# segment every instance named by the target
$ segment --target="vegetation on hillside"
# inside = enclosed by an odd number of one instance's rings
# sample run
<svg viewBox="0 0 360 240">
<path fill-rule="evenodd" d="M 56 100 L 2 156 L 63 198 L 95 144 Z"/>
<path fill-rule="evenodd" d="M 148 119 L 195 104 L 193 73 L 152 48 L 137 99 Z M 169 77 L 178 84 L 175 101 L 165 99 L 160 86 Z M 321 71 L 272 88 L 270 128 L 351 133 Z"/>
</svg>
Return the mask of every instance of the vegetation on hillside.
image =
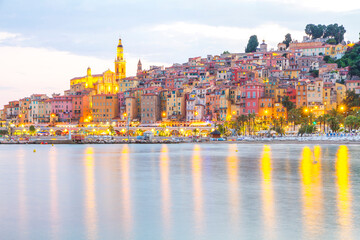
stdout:
<svg viewBox="0 0 360 240">
<path fill-rule="evenodd" d="M 336 60 L 331 58 L 330 56 L 326 56 L 324 57 L 324 61 L 328 63 L 337 63 L 339 68 L 350 67 L 349 74 L 351 76 L 359 76 L 360 78 L 360 42 L 351 47 L 348 48 L 345 54 L 342 58 Z"/>
<path fill-rule="evenodd" d="M 256 52 L 256 50 L 259 44 L 258 39 L 256 35 L 252 35 L 249 39 L 247 46 L 245 50 L 246 53 L 252 52 Z"/>
<path fill-rule="evenodd" d="M 335 24 L 324 25 L 318 24 L 319 25 L 311 24 L 307 24 L 305 28 L 305 33 L 310 37 L 313 39 L 322 38 L 331 38 L 335 40 L 337 44 L 342 42 L 344 39 L 344 35 L 346 32 L 345 27 L 344 29 L 343 25 L 339 26 L 336 22 Z"/>
</svg>

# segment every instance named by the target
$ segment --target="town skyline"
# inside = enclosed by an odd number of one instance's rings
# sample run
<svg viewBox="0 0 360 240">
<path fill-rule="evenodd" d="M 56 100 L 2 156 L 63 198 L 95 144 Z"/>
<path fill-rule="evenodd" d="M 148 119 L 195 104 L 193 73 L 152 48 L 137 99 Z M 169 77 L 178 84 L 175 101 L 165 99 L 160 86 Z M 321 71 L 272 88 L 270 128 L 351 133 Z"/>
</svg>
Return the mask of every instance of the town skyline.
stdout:
<svg viewBox="0 0 360 240">
<path fill-rule="evenodd" d="M 151 65 L 168 65 L 185 62 L 189 57 L 212 55 L 219 54 L 223 51 L 242 52 L 250 35 L 257 33 L 259 40 L 265 39 L 268 44 L 274 47 L 286 33 L 291 33 L 294 39 L 301 40 L 306 23 L 322 23 L 326 24 L 337 22 L 346 26 L 347 32 L 345 36 L 346 41 L 358 39 L 358 31 L 354 17 L 359 16 L 359 3 L 355 1 L 344 1 L 335 7 L 336 1 L 329 2 L 321 1 L 296 3 L 292 1 L 257 1 L 253 3 L 246 1 L 227 1 L 223 3 L 198 1 L 194 3 L 175 1 L 170 2 L 162 1 L 151 3 L 144 1 L 122 1 L 121 4 L 110 0 L 99 3 L 86 1 L 44 1 L 35 5 L 25 1 L 10 1 L 2 0 L 0 4 L 0 71 L 2 75 L 2 85 L 0 89 L 0 105 L 4 105 L 11 96 L 21 97 L 41 88 L 44 93 L 50 94 L 59 89 L 65 89 L 68 79 L 82 74 L 89 65 L 96 74 L 112 66 L 114 39 L 122 37 L 127 48 L 126 56 L 129 75 L 135 75 L 137 60 L 141 59 L 145 68 Z M 228 12 L 220 18 L 216 17 L 219 13 Z"/>
<path fill-rule="evenodd" d="M 127 76 L 127 71 L 125 54 L 126 49 L 121 38 L 117 42 L 114 64 L 114 71 L 106 70 L 99 74 L 92 72 L 92 68 L 88 67 L 85 74 L 71 78 L 68 87 L 64 91 L 50 96 L 36 93 L 11 101 L 0 110 L 1 123 L 22 126 L 34 124 L 53 126 L 68 124 L 122 127 L 126 125 L 135 127 L 154 126 L 189 126 L 194 123 L 203 127 L 215 124 L 220 130 L 223 123 L 225 127 L 224 133 L 229 133 L 229 129 L 238 133 L 252 132 L 273 129 L 283 135 L 293 124 L 293 131 L 325 131 L 321 124 L 327 122 L 333 132 L 345 126 L 352 128 L 357 126 L 355 122 L 350 126 L 348 122 L 358 118 L 360 83 L 359 54 L 360 42 L 345 41 L 346 28 L 336 23 L 325 25 L 307 24 L 305 28 L 306 36 L 300 41 L 293 39 L 290 33 L 286 34 L 283 41 L 278 42 L 276 49 L 270 49 L 265 40 L 259 41 L 256 35 L 250 36 L 244 53 L 231 53 L 225 50 L 222 54 L 188 58 L 187 62 L 166 67 L 162 66 L 153 66 L 143 69 L 142 61 L 138 60 L 136 76 Z"/>
</svg>

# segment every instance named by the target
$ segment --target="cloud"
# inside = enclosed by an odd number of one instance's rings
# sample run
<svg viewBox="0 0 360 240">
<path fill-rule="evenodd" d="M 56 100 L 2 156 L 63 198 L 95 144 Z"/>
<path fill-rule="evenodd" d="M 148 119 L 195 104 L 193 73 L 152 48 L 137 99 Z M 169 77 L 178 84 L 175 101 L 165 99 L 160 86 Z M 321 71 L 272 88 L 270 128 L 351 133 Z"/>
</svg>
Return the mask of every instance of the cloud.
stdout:
<svg viewBox="0 0 360 240">
<path fill-rule="evenodd" d="M 273 23 L 268 23 L 252 28 L 231 27 L 225 26 L 214 26 L 202 24 L 198 24 L 183 22 L 175 22 L 175 23 L 155 25 L 148 30 L 151 32 L 155 32 L 165 38 L 176 40 L 178 42 L 185 42 L 189 43 L 203 40 L 207 41 L 211 40 L 218 41 L 224 41 L 228 42 L 229 46 L 236 44 L 238 46 L 240 42 L 244 47 L 251 35 L 257 35 L 259 41 L 264 40 L 273 47 L 276 47 L 277 43 L 283 40 L 286 33 L 291 33 L 293 39 L 301 40 L 304 33 L 301 31 L 292 30 Z"/>
<path fill-rule="evenodd" d="M 16 37 L 20 36 L 19 34 L 4 32 L 0 32 L 0 43 L 4 42 L 4 41 L 16 38 Z"/>
<path fill-rule="evenodd" d="M 285 4 L 295 8 L 295 9 L 300 7 L 301 8 L 312 11 L 319 12 L 346 12 L 358 10 L 360 9 L 360 1 L 356 0 L 344 0 L 340 2 L 337 0 L 244 0 L 242 1 L 253 2 L 264 2 L 281 4 Z M 232 1 L 234 0 L 229 0 Z"/>
</svg>

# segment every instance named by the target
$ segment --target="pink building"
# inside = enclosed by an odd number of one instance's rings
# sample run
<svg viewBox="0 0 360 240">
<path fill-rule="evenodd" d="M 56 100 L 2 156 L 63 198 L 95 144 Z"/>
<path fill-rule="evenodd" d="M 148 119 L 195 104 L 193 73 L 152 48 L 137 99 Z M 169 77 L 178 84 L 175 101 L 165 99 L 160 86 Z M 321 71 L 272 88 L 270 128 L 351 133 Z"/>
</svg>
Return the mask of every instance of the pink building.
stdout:
<svg viewBox="0 0 360 240">
<path fill-rule="evenodd" d="M 125 120 L 124 116 L 122 115 L 126 112 L 126 108 L 125 99 L 124 92 L 120 92 L 117 94 L 119 105 L 118 103 L 119 107 L 119 118 L 123 120 Z"/>
<path fill-rule="evenodd" d="M 51 100 L 51 113 L 52 113 L 56 114 L 57 120 L 57 121 L 62 122 L 71 122 L 72 108 L 72 96 L 65 96 L 53 95 L 53 97 Z"/>
<path fill-rule="evenodd" d="M 247 82 L 243 87 L 243 96 L 245 96 L 245 108 L 243 114 L 248 114 L 253 113 L 258 114 L 259 112 L 259 99 L 264 96 L 264 85 L 258 81 L 254 80 L 253 82 Z"/>
</svg>

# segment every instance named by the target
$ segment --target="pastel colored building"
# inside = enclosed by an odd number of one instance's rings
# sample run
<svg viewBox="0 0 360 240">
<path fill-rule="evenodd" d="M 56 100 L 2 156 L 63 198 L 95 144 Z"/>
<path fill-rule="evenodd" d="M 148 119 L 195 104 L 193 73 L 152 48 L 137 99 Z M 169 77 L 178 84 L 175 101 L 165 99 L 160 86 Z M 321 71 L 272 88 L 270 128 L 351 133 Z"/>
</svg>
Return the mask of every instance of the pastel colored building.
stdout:
<svg viewBox="0 0 360 240">
<path fill-rule="evenodd" d="M 252 81 L 254 82 L 249 82 L 244 85 L 244 89 L 245 103 L 244 114 L 258 114 L 259 110 L 259 99 L 264 96 L 264 84 L 257 81 Z"/>
<path fill-rule="evenodd" d="M 73 109 L 72 100 L 72 96 L 65 96 L 57 95 L 53 95 L 53 97 L 51 100 L 51 113 L 56 115 L 56 118 L 58 122 L 67 122 L 71 123 L 71 118 Z"/>
<path fill-rule="evenodd" d="M 118 103 L 118 99 L 116 94 L 98 94 L 100 95 L 96 95 L 92 96 L 92 114 L 93 122 L 97 123 L 101 123 L 105 124 L 113 122 L 116 117 L 118 116 L 119 110 Z"/>
</svg>

